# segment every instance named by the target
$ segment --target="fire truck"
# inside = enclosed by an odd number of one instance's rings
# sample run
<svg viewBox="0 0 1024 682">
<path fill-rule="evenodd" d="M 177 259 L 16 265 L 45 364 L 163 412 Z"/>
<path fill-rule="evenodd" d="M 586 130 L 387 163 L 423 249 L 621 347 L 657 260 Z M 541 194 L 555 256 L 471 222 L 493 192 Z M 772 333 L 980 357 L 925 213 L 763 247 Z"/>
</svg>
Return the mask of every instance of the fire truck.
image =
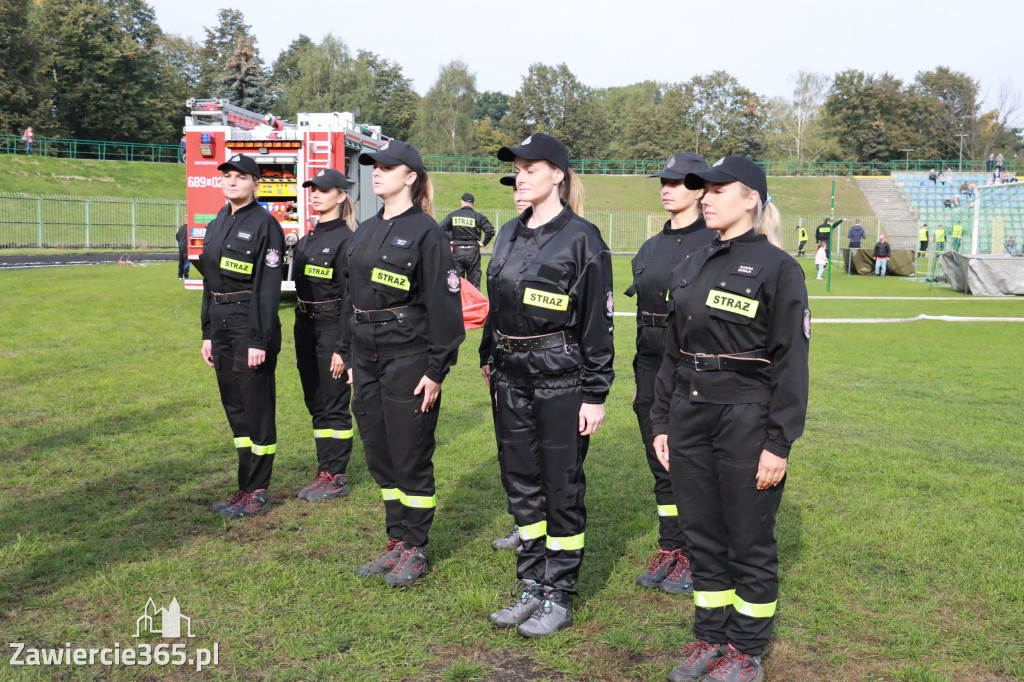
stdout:
<svg viewBox="0 0 1024 682">
<path fill-rule="evenodd" d="M 301 237 L 315 228 L 316 216 L 310 205 L 310 190 L 302 188 L 301 184 L 322 169 L 334 168 L 346 174 L 353 184 L 348 193 L 355 203 L 357 219 L 361 221 L 375 215 L 381 203 L 372 190 L 372 167 L 360 166 L 357 161 L 360 152 L 377 150 L 389 140 L 377 126 L 356 123 L 355 116 L 348 112 L 318 113 L 298 113 L 296 123 L 286 122 L 270 114 L 264 115 L 241 108 L 224 99 L 189 99 L 186 103 L 190 111 L 184 125 L 187 203 L 188 259 L 197 267 L 207 226 L 226 203 L 220 187 L 222 174 L 217 167 L 237 152 L 249 155 L 260 165 L 262 173 L 257 199 L 282 224 L 287 250 L 285 257 L 286 272 L 282 290 L 294 291 L 292 249 Z M 185 289 L 202 289 L 202 279 L 185 280 Z"/>
</svg>

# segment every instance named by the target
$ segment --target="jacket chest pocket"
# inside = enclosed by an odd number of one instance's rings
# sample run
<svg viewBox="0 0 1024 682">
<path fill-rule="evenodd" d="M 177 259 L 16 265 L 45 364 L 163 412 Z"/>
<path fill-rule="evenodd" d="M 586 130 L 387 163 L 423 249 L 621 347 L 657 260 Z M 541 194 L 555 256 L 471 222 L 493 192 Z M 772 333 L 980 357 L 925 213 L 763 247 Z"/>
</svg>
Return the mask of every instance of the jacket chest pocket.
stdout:
<svg viewBox="0 0 1024 682">
<path fill-rule="evenodd" d="M 333 279 L 335 273 L 332 261 L 335 256 L 335 249 L 332 247 L 323 247 L 315 253 L 308 256 L 302 270 L 302 274 L 311 278 L 329 280 Z"/>
<path fill-rule="evenodd" d="M 762 309 L 763 302 L 757 298 L 763 286 L 763 281 L 756 277 L 729 274 L 721 276 L 708 293 L 705 304 L 709 309 L 709 316 L 714 319 L 747 326 L 760 315 L 765 315 L 766 311 Z"/>
<path fill-rule="evenodd" d="M 531 267 L 522 277 L 517 287 L 517 304 L 523 314 L 529 318 L 536 318 L 562 325 L 567 324 L 570 318 L 570 308 L 571 302 L 569 292 L 571 275 L 567 270 L 542 264 L 537 267 Z"/>
<path fill-rule="evenodd" d="M 378 253 L 378 258 L 371 272 L 371 282 L 376 290 L 390 299 L 405 300 L 410 294 L 413 284 L 413 277 L 418 261 L 418 253 L 411 248 L 389 244 L 385 244 Z"/>
<path fill-rule="evenodd" d="M 254 272 L 254 247 L 251 243 L 240 240 L 233 234 L 225 242 L 220 254 L 219 267 L 222 272 L 227 273 L 237 279 L 248 280 L 252 279 Z"/>
</svg>

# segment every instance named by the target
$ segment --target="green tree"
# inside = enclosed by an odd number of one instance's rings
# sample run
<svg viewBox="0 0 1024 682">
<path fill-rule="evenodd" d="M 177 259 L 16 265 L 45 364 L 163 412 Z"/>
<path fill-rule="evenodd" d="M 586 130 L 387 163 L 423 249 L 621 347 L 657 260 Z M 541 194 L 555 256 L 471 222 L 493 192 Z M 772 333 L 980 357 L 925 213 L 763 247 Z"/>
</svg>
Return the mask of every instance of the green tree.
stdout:
<svg viewBox="0 0 1024 682">
<path fill-rule="evenodd" d="M 184 114 L 186 100 L 196 96 L 201 76 L 199 54 L 201 47 L 194 39 L 173 34 L 163 34 L 158 38 L 156 46 L 161 58 L 163 70 L 161 77 L 161 93 L 177 116 L 172 122 L 176 126 L 181 124 L 181 118 Z"/>
<path fill-rule="evenodd" d="M 975 136 L 979 118 L 979 83 L 966 74 L 941 66 L 932 71 L 918 73 L 915 78 L 915 93 L 921 100 L 922 115 L 919 120 L 920 132 L 934 143 L 939 158 L 953 159 L 958 157 L 960 146 L 958 134 L 965 133 L 964 150 L 969 159 L 975 155 Z"/>
<path fill-rule="evenodd" d="M 298 38 L 292 41 L 279 55 L 272 65 L 270 73 L 270 81 L 274 88 L 280 88 L 285 84 L 300 77 L 299 61 L 304 53 L 315 45 L 314 41 L 304 34 L 300 34 Z"/>
<path fill-rule="evenodd" d="M 658 142 L 653 142 L 643 130 L 644 126 L 629 125 L 641 110 L 652 111 L 651 107 L 661 109 L 660 104 L 664 97 L 665 88 L 654 81 L 643 82 L 619 87 L 611 87 L 594 91 L 594 97 L 603 112 L 603 117 L 607 124 L 606 131 L 608 152 L 611 158 L 625 158 L 627 149 L 651 146 L 660 146 Z M 626 130 L 637 133 L 637 137 L 627 137 Z M 655 157 L 659 157 L 663 154 L 659 153 Z"/>
<path fill-rule="evenodd" d="M 921 100 L 896 77 L 888 73 L 876 76 L 857 70 L 848 70 L 835 75 L 823 108 L 822 122 L 827 134 L 835 140 L 837 153 L 833 158 L 856 160 L 866 160 L 869 153 L 878 158 L 876 147 L 879 131 L 876 121 L 881 121 L 886 153 L 891 157 L 899 156 L 901 146 L 914 146 L 919 157 L 927 158 L 935 153 L 935 144 L 919 131 Z"/>
<path fill-rule="evenodd" d="M 509 95 L 498 91 L 485 91 L 478 95 L 475 103 L 474 116 L 474 120 L 480 121 L 487 118 L 494 124 L 498 123 L 510 112 Z"/>
<path fill-rule="evenodd" d="M 35 3 L 30 0 L 0 0 L 0 133 L 13 134 L 22 132 L 27 126 L 33 126 L 37 134 L 48 127 L 50 122 L 43 106 L 44 94 L 41 53 L 42 45 L 37 27 L 34 23 Z"/>
<path fill-rule="evenodd" d="M 364 91 L 360 106 L 363 112 L 361 119 L 375 125 L 381 125 L 385 134 L 401 140 L 409 140 L 417 120 L 420 97 L 412 87 L 411 80 L 404 75 L 402 68 L 398 63 L 384 58 L 370 51 L 360 50 L 356 60 L 356 70 L 366 74 L 360 80 L 369 83 L 369 91 Z"/>
<path fill-rule="evenodd" d="M 309 45 L 298 54 L 294 77 L 281 84 L 280 98 L 276 108 L 282 116 L 294 119 L 295 114 L 300 111 L 309 112 L 355 111 L 370 100 L 372 86 L 369 72 L 364 73 L 362 77 L 357 73 L 354 60 L 346 44 L 332 34 L 328 34 L 319 44 Z"/>
<path fill-rule="evenodd" d="M 764 131 L 763 104 L 758 96 L 752 93 L 747 100 L 741 115 L 742 126 L 738 133 L 736 142 L 735 153 L 756 160 L 764 160 Z"/>
<path fill-rule="evenodd" d="M 415 142 L 424 154 L 467 156 L 478 153 L 479 147 L 474 133 L 473 118 L 477 96 L 475 75 L 469 71 L 468 65 L 464 62 L 457 60 L 441 67 L 436 81 L 421 101 L 418 124 L 414 136 Z"/>
<path fill-rule="evenodd" d="M 204 27 L 206 36 L 200 53 L 201 63 L 201 74 L 196 97 L 203 98 L 213 97 L 220 87 L 227 63 L 241 43 L 249 43 L 256 55 L 256 61 L 262 69 L 263 63 L 256 48 L 256 40 L 251 31 L 251 26 L 247 24 L 241 11 L 232 9 L 221 9 L 218 13 L 218 24 L 214 28 Z"/>
<path fill-rule="evenodd" d="M 238 46 L 225 65 L 225 69 L 216 97 L 227 99 L 237 106 L 260 113 L 268 113 L 273 103 L 273 98 L 263 69 L 255 50 L 250 43 L 243 41 Z"/>
<path fill-rule="evenodd" d="M 661 91 L 649 101 L 638 105 L 633 114 L 624 120 L 622 133 L 619 139 L 623 158 L 664 159 L 680 151 L 692 151 L 693 140 L 688 115 L 693 105 L 691 89 L 683 84 L 661 85 Z"/>
<path fill-rule="evenodd" d="M 46 65 L 50 90 L 49 101 L 60 133 L 77 138 L 155 142 L 177 141 L 176 112 L 161 90 L 164 69 L 157 45 L 161 32 L 155 21 L 152 9 L 141 0 L 44 0 L 42 25 L 51 45 Z"/>
<path fill-rule="evenodd" d="M 693 107 L 690 113 L 690 127 L 693 137 L 693 152 L 702 154 L 710 161 L 724 155 L 737 153 L 741 139 L 746 130 L 744 115 L 752 98 L 757 98 L 756 94 L 741 85 L 736 78 L 724 71 L 719 70 L 707 75 L 697 75 L 687 83 L 693 100 Z"/>
<path fill-rule="evenodd" d="M 544 132 L 559 138 L 566 146 L 571 158 L 601 158 L 606 154 L 608 143 L 606 132 L 607 126 L 603 111 L 595 101 L 592 90 L 579 81 L 564 63 L 557 66 L 552 66 L 536 63 L 531 66 L 518 91 L 511 99 L 508 126 L 516 139 L 521 139 L 533 133 Z"/>
</svg>

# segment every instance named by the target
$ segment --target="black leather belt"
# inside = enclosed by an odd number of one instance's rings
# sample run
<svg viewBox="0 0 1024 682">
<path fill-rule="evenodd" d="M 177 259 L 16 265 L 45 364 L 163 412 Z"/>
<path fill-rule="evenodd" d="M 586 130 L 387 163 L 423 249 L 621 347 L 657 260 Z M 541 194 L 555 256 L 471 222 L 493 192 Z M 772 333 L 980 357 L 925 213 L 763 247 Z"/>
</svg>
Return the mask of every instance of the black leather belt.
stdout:
<svg viewBox="0 0 1024 682">
<path fill-rule="evenodd" d="M 318 313 L 336 311 L 341 309 L 341 299 L 337 299 L 323 302 L 307 302 L 299 299 L 297 303 L 297 309 L 302 312 L 308 315 L 313 316 Z"/>
<path fill-rule="evenodd" d="M 507 336 L 497 333 L 497 339 L 499 344 L 506 353 L 515 353 L 563 347 L 576 342 L 576 337 L 574 333 L 565 331 L 528 337 L 519 337 Z"/>
<path fill-rule="evenodd" d="M 735 371 L 765 369 L 771 364 L 764 350 L 758 350 L 740 353 L 728 354 L 697 354 L 689 353 L 680 349 L 681 356 L 680 360 L 681 364 L 692 367 L 697 371 Z"/>
<path fill-rule="evenodd" d="M 356 309 L 354 313 L 354 318 L 357 323 L 382 322 L 398 319 L 402 319 L 425 315 L 427 311 L 424 306 L 414 305 L 378 310 L 360 310 Z"/>
<path fill-rule="evenodd" d="M 641 311 L 639 314 L 640 325 L 643 326 L 664 327 L 668 327 L 668 314 L 658 314 L 645 312 Z"/>
<path fill-rule="evenodd" d="M 247 301 L 251 299 L 252 291 L 242 291 L 240 292 L 218 293 L 212 292 L 213 302 L 219 304 Z"/>
</svg>

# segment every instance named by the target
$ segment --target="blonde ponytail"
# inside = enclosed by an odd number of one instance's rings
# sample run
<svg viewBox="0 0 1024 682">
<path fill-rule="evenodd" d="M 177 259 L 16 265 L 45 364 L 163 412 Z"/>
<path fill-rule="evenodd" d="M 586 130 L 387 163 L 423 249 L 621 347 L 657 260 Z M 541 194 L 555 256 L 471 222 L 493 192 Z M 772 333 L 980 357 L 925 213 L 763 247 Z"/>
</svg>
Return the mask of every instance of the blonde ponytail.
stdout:
<svg viewBox="0 0 1024 682">
<path fill-rule="evenodd" d="M 755 233 L 765 235 L 770 243 L 779 248 L 783 248 L 781 229 L 781 216 L 776 206 L 772 202 L 762 205 L 759 201 L 754 213 L 753 226 Z M 756 191 L 740 183 L 743 192 L 748 194 Z"/>
<path fill-rule="evenodd" d="M 412 199 L 414 203 L 419 203 L 424 213 L 428 214 L 432 218 L 434 218 L 434 191 L 432 183 L 425 169 L 421 172 L 417 170 L 417 177 L 413 184 L 411 189 Z"/>
<path fill-rule="evenodd" d="M 578 176 L 570 169 L 559 186 L 559 195 L 560 199 L 566 202 L 573 212 L 577 215 L 582 216 L 584 208 L 584 190 L 581 182 Z"/>
<path fill-rule="evenodd" d="M 347 228 L 353 231 L 356 229 L 355 212 L 353 203 L 350 197 L 346 191 L 344 199 L 340 207 L 340 218 L 345 221 Z"/>
</svg>

